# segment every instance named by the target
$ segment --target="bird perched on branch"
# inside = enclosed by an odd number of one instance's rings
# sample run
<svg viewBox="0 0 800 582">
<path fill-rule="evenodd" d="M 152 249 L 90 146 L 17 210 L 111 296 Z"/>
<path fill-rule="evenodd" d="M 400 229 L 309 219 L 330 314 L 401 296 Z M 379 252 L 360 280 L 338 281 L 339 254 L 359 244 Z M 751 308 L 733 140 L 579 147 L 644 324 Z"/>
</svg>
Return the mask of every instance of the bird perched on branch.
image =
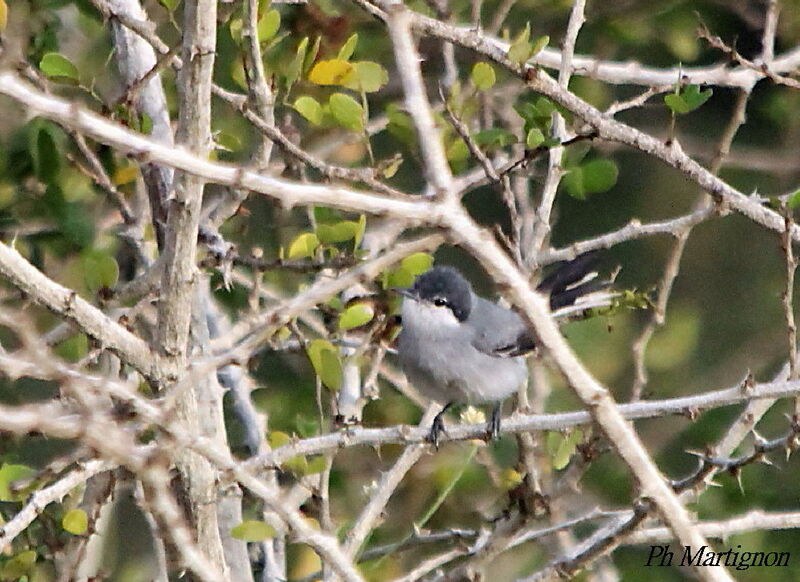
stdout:
<svg viewBox="0 0 800 582">
<path fill-rule="evenodd" d="M 438 446 L 439 435 L 444 429 L 442 416 L 454 403 L 495 404 L 487 433 L 495 439 L 499 434 L 501 402 L 517 391 L 528 377 L 523 357 L 537 347 L 530 329 L 518 313 L 476 295 L 468 281 L 454 267 L 438 266 L 419 276 L 412 287 L 396 290 L 404 296 L 401 313 L 402 328 L 397 345 L 400 363 L 408 379 L 422 395 L 443 405 L 443 410 L 435 417 L 428 439 Z M 586 253 L 573 260 L 558 264 L 550 275 L 542 281 L 536 290 L 549 295 L 551 311 L 557 316 L 594 307 L 608 305 L 614 293 L 599 293 L 611 284 L 600 279 L 593 269 L 596 253 Z"/>
</svg>

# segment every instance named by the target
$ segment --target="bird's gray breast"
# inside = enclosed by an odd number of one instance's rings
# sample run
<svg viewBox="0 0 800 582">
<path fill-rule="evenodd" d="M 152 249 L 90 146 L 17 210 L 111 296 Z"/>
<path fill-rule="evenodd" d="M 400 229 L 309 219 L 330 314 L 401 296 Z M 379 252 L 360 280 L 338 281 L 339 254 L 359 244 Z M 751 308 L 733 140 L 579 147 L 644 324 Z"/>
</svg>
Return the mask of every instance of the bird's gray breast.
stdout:
<svg viewBox="0 0 800 582">
<path fill-rule="evenodd" d="M 406 300 L 403 307 L 403 329 L 398 339 L 398 352 L 401 365 L 409 381 L 425 397 L 444 404 L 452 401 L 470 403 L 479 403 L 501 401 L 516 392 L 528 375 L 522 358 L 501 358 L 480 347 L 480 331 L 472 326 L 459 324 L 443 325 L 428 313 L 418 303 Z"/>
</svg>

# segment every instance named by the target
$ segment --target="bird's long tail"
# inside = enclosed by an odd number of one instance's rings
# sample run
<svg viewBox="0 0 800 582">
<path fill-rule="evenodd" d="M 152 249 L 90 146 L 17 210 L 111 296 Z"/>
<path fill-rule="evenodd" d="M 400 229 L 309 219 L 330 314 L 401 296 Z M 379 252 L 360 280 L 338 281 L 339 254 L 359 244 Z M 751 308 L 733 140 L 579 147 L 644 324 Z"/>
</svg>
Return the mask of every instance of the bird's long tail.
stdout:
<svg viewBox="0 0 800 582">
<path fill-rule="evenodd" d="M 616 293 L 608 290 L 611 285 L 612 280 L 601 278 L 595 269 L 598 257 L 598 251 L 591 251 L 581 255 L 570 261 L 566 261 L 556 264 L 551 273 L 536 287 L 540 291 L 549 293 L 551 310 L 559 315 L 563 311 L 571 312 L 594 307 L 608 306 Z M 574 309 L 563 309 L 573 307 Z"/>
</svg>

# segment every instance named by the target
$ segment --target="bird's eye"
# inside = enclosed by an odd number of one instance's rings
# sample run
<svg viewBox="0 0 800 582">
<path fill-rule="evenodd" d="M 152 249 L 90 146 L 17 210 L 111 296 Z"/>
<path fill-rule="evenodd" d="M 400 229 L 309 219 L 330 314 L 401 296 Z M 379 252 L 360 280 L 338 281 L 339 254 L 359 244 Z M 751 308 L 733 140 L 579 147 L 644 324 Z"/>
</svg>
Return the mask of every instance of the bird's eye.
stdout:
<svg viewBox="0 0 800 582">
<path fill-rule="evenodd" d="M 435 306 L 445 306 L 447 305 L 447 301 L 445 299 L 441 298 L 436 298 L 432 301 Z"/>
</svg>

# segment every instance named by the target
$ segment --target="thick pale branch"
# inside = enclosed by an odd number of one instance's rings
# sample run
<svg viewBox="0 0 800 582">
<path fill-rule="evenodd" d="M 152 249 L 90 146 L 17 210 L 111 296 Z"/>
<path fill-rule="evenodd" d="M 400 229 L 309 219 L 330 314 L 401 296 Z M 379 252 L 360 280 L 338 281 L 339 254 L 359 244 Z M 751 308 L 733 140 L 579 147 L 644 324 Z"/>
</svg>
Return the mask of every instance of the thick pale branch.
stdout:
<svg viewBox="0 0 800 582">
<path fill-rule="evenodd" d="M 133 334 L 82 298 L 74 291 L 54 282 L 34 267 L 14 249 L 0 242 L 0 272 L 31 299 L 73 322 L 84 332 L 95 340 L 104 348 L 112 351 L 146 377 L 153 378 L 161 358 L 152 351 L 146 342 Z"/>
<path fill-rule="evenodd" d="M 336 186 L 301 184 L 264 175 L 232 165 L 205 160 L 179 147 L 168 147 L 65 100 L 43 94 L 11 72 L 1 72 L 0 77 L 0 94 L 8 95 L 33 112 L 63 125 L 77 129 L 96 140 L 124 151 L 191 173 L 208 181 L 238 188 L 245 188 L 275 198 L 287 206 L 310 204 L 322 204 L 347 210 L 355 210 L 375 214 L 387 214 L 404 218 L 412 224 L 436 224 L 440 215 L 435 205 L 421 202 L 412 196 L 390 197 Z"/>
<path fill-rule="evenodd" d="M 800 392 L 800 381 L 777 381 L 746 388 L 740 385 L 721 390 L 685 397 L 655 401 L 643 401 L 619 404 L 618 408 L 625 420 L 633 420 L 660 417 L 672 414 L 692 416 L 699 412 L 752 400 L 758 400 L 792 396 Z M 412 444 L 425 442 L 429 429 L 404 425 L 378 429 L 350 428 L 339 432 L 299 440 L 247 461 L 248 466 L 275 467 L 298 455 L 316 454 L 338 448 L 362 445 L 371 446 L 386 444 Z M 503 420 L 501 434 L 508 434 L 548 430 L 559 431 L 572 426 L 592 423 L 592 416 L 586 411 L 575 412 L 535 415 L 515 415 Z M 447 434 L 441 436 L 442 442 L 484 438 L 486 430 L 485 423 L 448 426 Z"/>
</svg>

